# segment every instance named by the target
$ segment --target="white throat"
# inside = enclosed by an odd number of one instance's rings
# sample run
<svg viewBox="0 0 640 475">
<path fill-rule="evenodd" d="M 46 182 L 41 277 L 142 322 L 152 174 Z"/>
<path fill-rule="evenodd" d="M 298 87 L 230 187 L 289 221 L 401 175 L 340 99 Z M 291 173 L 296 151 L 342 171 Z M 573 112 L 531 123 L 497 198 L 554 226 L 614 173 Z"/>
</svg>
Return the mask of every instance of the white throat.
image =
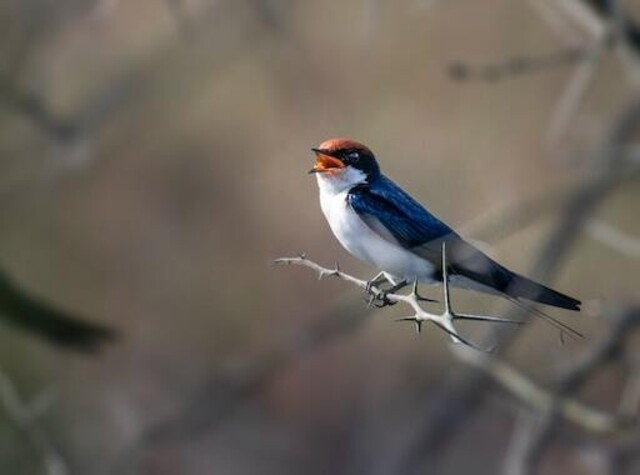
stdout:
<svg viewBox="0 0 640 475">
<path fill-rule="evenodd" d="M 322 195 L 333 196 L 348 191 L 353 187 L 360 184 L 366 183 L 366 174 L 359 170 L 348 165 L 342 172 L 317 173 L 316 176 L 321 196 Z"/>
</svg>

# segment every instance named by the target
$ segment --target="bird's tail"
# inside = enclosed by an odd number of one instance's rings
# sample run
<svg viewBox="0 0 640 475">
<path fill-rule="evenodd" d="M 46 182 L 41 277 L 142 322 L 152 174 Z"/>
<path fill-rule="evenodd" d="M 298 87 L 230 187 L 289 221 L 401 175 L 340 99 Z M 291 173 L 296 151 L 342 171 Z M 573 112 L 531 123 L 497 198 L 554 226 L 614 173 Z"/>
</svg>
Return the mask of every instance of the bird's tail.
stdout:
<svg viewBox="0 0 640 475">
<path fill-rule="evenodd" d="M 503 291 L 509 296 L 518 299 L 524 299 L 569 310 L 580 311 L 580 301 L 543 285 L 523 276 L 511 272 L 509 283 Z"/>
<path fill-rule="evenodd" d="M 561 335 L 568 335 L 576 339 L 584 337 L 580 332 L 533 306 L 529 306 L 522 302 L 523 299 L 569 310 L 580 311 L 580 301 L 552 289 L 523 276 L 510 272 L 509 283 L 503 290 L 504 295 L 514 303 L 537 316 L 561 331 Z"/>
</svg>

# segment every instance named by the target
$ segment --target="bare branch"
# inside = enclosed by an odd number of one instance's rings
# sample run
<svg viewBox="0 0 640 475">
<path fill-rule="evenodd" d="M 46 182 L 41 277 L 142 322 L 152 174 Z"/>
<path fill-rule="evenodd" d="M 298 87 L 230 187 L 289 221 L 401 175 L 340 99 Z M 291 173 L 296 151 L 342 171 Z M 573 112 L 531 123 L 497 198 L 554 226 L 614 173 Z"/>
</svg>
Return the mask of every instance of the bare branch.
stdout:
<svg viewBox="0 0 640 475">
<path fill-rule="evenodd" d="M 489 321 L 495 323 L 521 323 L 515 320 L 481 315 L 457 314 L 452 308 L 449 288 L 448 267 L 446 256 L 446 242 L 442 243 L 443 295 L 444 308 L 441 314 L 434 314 L 423 309 L 420 303 L 424 298 L 420 297 L 417 291 L 417 282 L 414 282 L 413 291 L 408 295 L 386 292 L 374 284 L 352 276 L 341 271 L 337 266 L 333 269 L 326 268 L 308 259 L 304 254 L 298 257 L 286 258 L 280 258 L 275 261 L 277 264 L 298 265 L 310 268 L 317 272 L 320 279 L 330 276 L 349 282 L 369 292 L 376 298 L 382 298 L 395 303 L 403 303 L 411 307 L 414 313 L 409 316 L 403 317 L 397 320 L 414 322 L 419 333 L 424 322 L 431 322 L 448 334 L 454 343 L 462 343 L 473 348 L 479 348 L 460 334 L 456 329 L 453 322 L 458 319 L 477 321 Z"/>
<path fill-rule="evenodd" d="M 63 457 L 55 448 L 48 438 L 44 431 L 38 423 L 34 413 L 31 409 L 29 404 L 23 402 L 9 376 L 0 369 L 0 402 L 6 413 L 15 426 L 31 444 L 42 464 L 47 475 L 68 475 L 70 472 Z"/>
<path fill-rule="evenodd" d="M 620 253 L 631 258 L 640 258 L 640 239 L 625 233 L 617 228 L 606 222 L 601 219 L 593 219 L 588 222 L 586 229 L 590 237 L 599 241 Z"/>
<path fill-rule="evenodd" d="M 597 434 L 604 434 L 613 432 L 631 423 L 631 421 L 595 408 L 568 397 L 558 396 L 552 391 L 545 390 L 511 366 L 493 356 L 467 348 L 460 347 L 453 349 L 453 353 L 460 361 L 480 369 L 488 374 L 497 382 L 519 400 L 540 413 L 545 413 L 557 407 L 558 415 L 588 431 Z"/>
<path fill-rule="evenodd" d="M 518 473 L 533 473 L 560 424 L 560 418 L 565 410 L 567 397 L 578 390 L 594 373 L 620 355 L 632 330 L 640 324 L 640 307 L 628 309 L 615 317 L 615 323 L 608 337 L 599 344 L 591 348 L 582 359 L 564 371 L 558 379 L 557 387 L 554 397 L 546 403 L 546 407 L 539 407 L 539 426 L 520 455 Z M 599 424 L 603 430 L 606 426 L 605 420 L 600 420 L 592 414 L 589 420 L 594 425 L 592 432 Z M 630 426 L 632 419 L 621 416 L 618 419 L 622 426 Z M 573 406 L 572 411 L 576 416 L 581 410 Z M 581 418 L 586 421 L 587 415 L 583 412 Z"/>
</svg>

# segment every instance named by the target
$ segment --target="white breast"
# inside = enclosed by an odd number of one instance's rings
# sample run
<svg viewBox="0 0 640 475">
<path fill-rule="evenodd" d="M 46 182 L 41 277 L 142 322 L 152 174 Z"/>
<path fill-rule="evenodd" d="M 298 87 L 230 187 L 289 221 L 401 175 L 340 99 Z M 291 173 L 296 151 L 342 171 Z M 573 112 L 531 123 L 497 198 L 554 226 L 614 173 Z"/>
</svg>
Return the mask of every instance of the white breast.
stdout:
<svg viewBox="0 0 640 475">
<path fill-rule="evenodd" d="M 433 266 L 427 261 L 401 247 L 398 243 L 394 243 L 391 236 L 382 237 L 363 221 L 347 202 L 347 195 L 350 187 L 334 186 L 338 183 L 328 184 L 323 182 L 333 179 L 319 176 L 318 180 L 320 188 L 320 201 L 322 210 L 333 232 L 344 248 L 356 257 L 373 265 L 377 268 L 398 277 L 411 281 L 415 279 L 424 282 L 432 282 Z"/>
</svg>

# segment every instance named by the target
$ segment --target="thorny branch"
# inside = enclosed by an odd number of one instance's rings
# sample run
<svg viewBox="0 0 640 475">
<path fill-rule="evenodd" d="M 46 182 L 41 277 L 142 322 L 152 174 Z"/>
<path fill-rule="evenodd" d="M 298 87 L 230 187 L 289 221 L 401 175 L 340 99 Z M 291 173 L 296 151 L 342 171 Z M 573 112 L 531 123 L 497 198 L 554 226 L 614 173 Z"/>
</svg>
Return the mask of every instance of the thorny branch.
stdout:
<svg viewBox="0 0 640 475">
<path fill-rule="evenodd" d="M 486 321 L 487 322 L 521 324 L 521 321 L 496 317 L 492 316 L 464 314 L 456 312 L 452 309 L 449 288 L 448 269 L 446 255 L 446 243 L 442 243 L 443 295 L 444 308 L 442 314 L 434 314 L 423 309 L 420 303 L 421 299 L 419 295 L 417 281 L 413 285 L 412 292 L 407 295 L 396 293 L 389 293 L 370 283 L 342 272 L 337 264 L 334 269 L 326 268 L 308 259 L 305 255 L 289 258 L 280 258 L 276 260 L 276 264 L 297 265 L 308 267 L 318 272 L 320 279 L 331 276 L 347 281 L 356 285 L 377 298 L 383 298 L 395 303 L 403 303 L 411 307 L 414 313 L 409 316 L 399 318 L 398 321 L 409 321 L 415 324 L 417 332 L 420 333 L 423 323 L 431 322 L 448 334 L 454 343 L 461 343 L 477 349 L 476 345 L 461 335 L 454 327 L 454 320 Z"/>
</svg>

